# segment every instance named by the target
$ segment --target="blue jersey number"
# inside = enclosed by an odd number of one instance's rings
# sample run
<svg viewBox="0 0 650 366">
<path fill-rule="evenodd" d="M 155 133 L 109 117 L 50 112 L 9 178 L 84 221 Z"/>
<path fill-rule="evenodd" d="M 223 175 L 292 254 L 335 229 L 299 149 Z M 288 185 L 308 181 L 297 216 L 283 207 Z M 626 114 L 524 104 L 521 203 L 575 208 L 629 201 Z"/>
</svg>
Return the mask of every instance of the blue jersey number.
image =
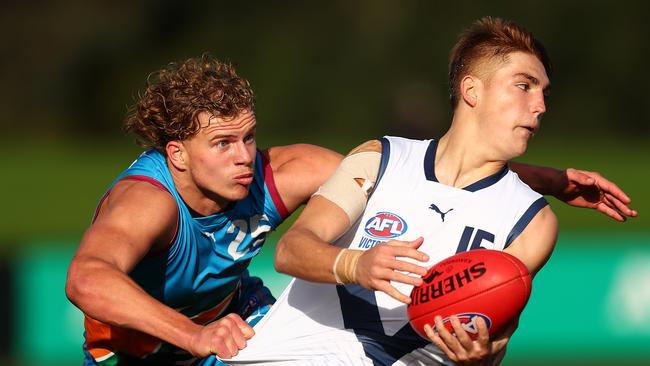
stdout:
<svg viewBox="0 0 650 366">
<path fill-rule="evenodd" d="M 480 229 L 477 230 L 472 227 L 466 226 L 463 232 L 459 243 L 457 248 L 456 253 L 458 253 L 481 248 L 487 249 L 481 246 L 482 242 L 485 240 L 489 242 L 494 243 L 495 238 L 494 234 Z M 473 240 L 471 240 L 473 235 L 476 230 Z M 471 241 L 471 247 L 469 247 L 470 239 Z"/>
</svg>

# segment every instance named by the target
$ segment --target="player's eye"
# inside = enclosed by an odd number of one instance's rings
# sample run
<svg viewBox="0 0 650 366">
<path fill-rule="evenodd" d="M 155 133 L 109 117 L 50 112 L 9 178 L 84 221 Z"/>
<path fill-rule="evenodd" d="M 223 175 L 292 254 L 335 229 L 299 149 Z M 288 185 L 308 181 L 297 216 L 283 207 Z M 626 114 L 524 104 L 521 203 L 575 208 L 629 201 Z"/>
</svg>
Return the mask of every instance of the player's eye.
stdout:
<svg viewBox="0 0 650 366">
<path fill-rule="evenodd" d="M 227 148 L 229 146 L 230 142 L 226 140 L 218 140 L 215 145 L 219 148 Z"/>
<path fill-rule="evenodd" d="M 255 141 L 255 136 L 254 134 L 250 134 L 245 136 L 244 141 L 246 143 L 250 143 Z"/>
<path fill-rule="evenodd" d="M 525 91 L 528 91 L 530 89 L 530 85 L 527 83 L 520 83 L 516 84 L 516 86 Z"/>
</svg>

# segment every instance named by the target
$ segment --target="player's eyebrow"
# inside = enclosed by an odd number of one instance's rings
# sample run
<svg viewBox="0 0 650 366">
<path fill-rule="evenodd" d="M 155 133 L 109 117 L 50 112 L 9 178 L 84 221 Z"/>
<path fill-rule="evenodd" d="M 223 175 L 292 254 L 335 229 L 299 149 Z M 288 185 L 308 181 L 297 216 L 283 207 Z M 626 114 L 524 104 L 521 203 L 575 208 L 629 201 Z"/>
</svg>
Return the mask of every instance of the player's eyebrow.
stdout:
<svg viewBox="0 0 650 366">
<path fill-rule="evenodd" d="M 237 136 L 235 134 L 227 133 L 217 133 L 211 136 L 210 135 L 210 140 L 215 140 L 227 138 L 233 138 Z"/>
<path fill-rule="evenodd" d="M 237 138 L 240 134 L 237 132 L 227 131 L 223 131 L 225 132 L 216 132 L 208 138 L 211 140 L 226 139 L 228 139 Z M 244 135 L 248 135 L 256 132 L 256 126 L 255 124 L 241 133 Z"/>
<path fill-rule="evenodd" d="M 540 83 L 539 79 L 527 73 L 525 73 L 521 72 L 523 73 L 518 73 L 513 76 L 518 76 L 523 77 L 529 80 L 532 84 L 537 85 L 541 84 Z"/>
<path fill-rule="evenodd" d="M 515 77 L 520 76 L 518 77 L 523 77 L 529 80 L 533 85 L 538 86 L 542 83 L 535 77 L 527 73 L 519 73 L 515 74 Z M 543 92 L 546 96 L 550 94 L 550 87 L 551 87 L 550 83 L 543 88 Z"/>
</svg>

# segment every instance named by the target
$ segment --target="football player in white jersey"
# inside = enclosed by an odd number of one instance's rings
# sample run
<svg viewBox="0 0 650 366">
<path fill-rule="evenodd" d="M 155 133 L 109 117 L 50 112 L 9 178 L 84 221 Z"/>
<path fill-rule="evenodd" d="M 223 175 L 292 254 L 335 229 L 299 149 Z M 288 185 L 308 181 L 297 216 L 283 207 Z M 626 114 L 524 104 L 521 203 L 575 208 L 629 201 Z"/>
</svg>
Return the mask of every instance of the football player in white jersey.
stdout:
<svg viewBox="0 0 650 366">
<path fill-rule="evenodd" d="M 524 153 L 546 110 L 545 97 L 549 87 L 549 59 L 542 45 L 527 31 L 514 23 L 488 17 L 478 21 L 462 35 L 451 53 L 449 72 L 450 93 L 454 113 L 449 131 L 439 140 L 414 140 L 387 138 L 362 144 L 346 157 L 336 172 L 311 199 L 302 214 L 277 244 L 276 270 L 296 277 L 266 317 L 255 327 L 256 335 L 236 359 L 229 361 L 235 364 L 436 364 L 498 364 L 504 355 L 505 347 L 516 326 L 515 321 L 507 331 L 490 339 L 485 321 L 477 318 L 478 337 L 473 341 L 456 316 L 451 318 L 455 335 L 446 330 L 439 316 L 426 330 L 430 340 L 419 339 L 410 328 L 405 310 L 411 288 L 421 283 L 427 267 L 457 252 L 481 248 L 504 250 L 521 259 L 533 275 L 545 264 L 555 245 L 558 227 L 556 218 L 544 199 L 523 183 L 508 167 L 508 161 Z"/>
</svg>

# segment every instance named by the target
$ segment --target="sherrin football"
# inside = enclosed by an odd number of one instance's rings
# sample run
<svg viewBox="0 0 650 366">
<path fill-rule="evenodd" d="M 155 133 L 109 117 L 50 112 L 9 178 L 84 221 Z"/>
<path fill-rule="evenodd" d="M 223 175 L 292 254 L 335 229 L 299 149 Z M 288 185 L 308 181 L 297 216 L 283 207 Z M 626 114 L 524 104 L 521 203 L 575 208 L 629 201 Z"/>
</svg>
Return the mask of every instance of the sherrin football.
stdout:
<svg viewBox="0 0 650 366">
<path fill-rule="evenodd" d="M 434 316 L 440 315 L 449 332 L 454 332 L 449 319 L 450 315 L 456 315 L 467 332 L 473 339 L 479 335 L 475 320 L 481 316 L 488 326 L 490 335 L 497 333 L 522 311 L 528 300 L 531 292 L 531 276 L 524 264 L 517 258 L 505 252 L 485 249 L 479 249 L 454 255 L 434 265 L 423 278 L 424 282 L 419 287 L 414 287 L 410 295 L 411 301 L 407 308 L 410 324 L 419 335 L 427 339 L 424 329 L 424 324 L 431 324 L 435 329 Z"/>
</svg>

